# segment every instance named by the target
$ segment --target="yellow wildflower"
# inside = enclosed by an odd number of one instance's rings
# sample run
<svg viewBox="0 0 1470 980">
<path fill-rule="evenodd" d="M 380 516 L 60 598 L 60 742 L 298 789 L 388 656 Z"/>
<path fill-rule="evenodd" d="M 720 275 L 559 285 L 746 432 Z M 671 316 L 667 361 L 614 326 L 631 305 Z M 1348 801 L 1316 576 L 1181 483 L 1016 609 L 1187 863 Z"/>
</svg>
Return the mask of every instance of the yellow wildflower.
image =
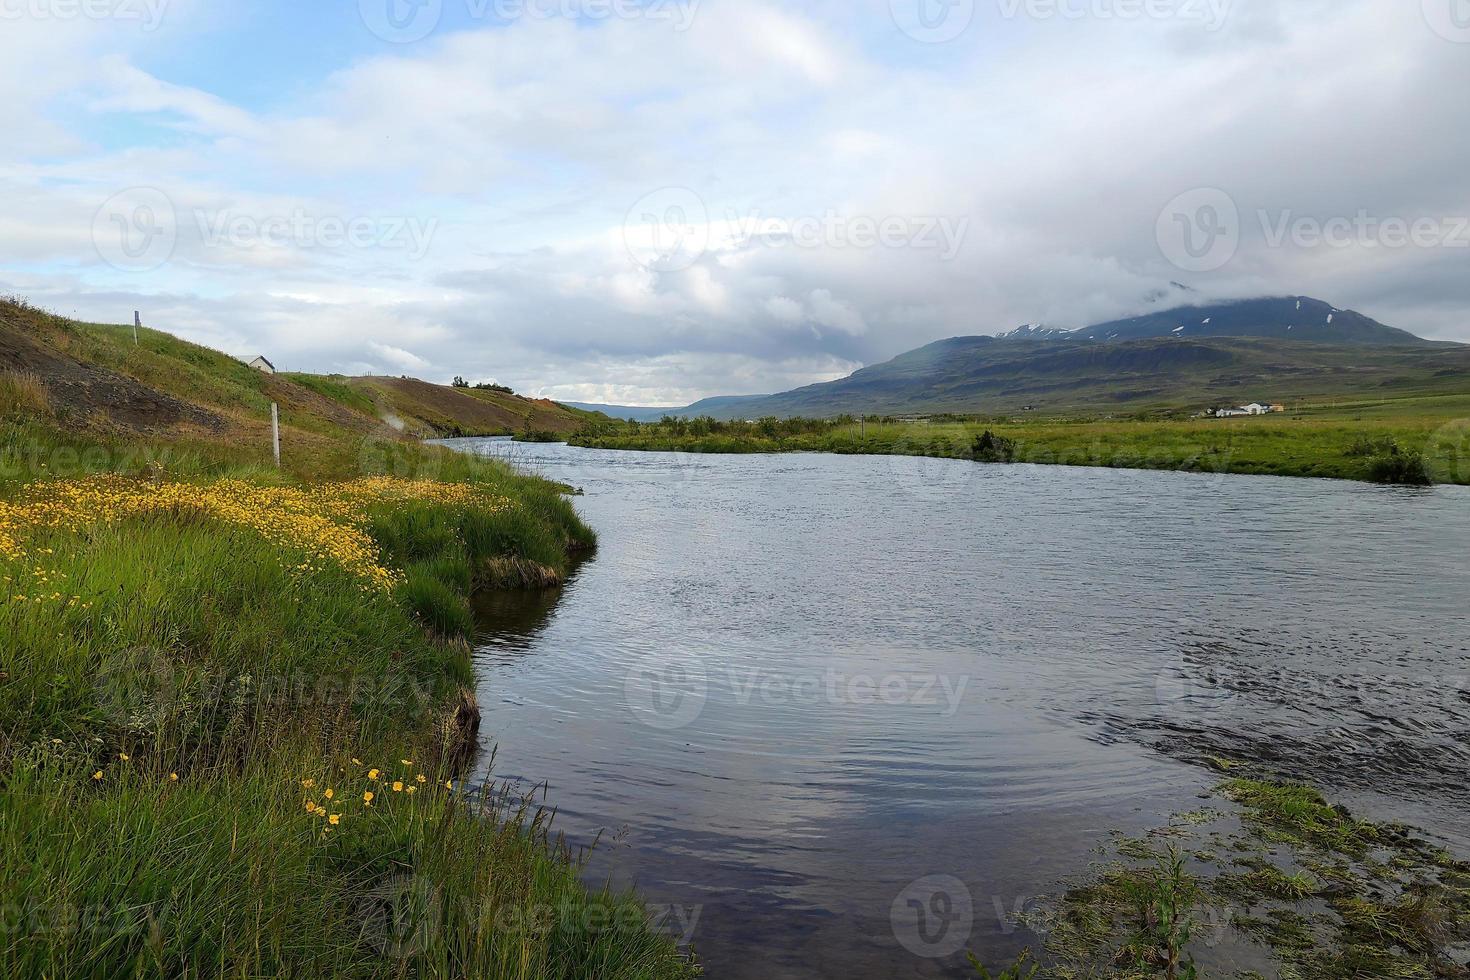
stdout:
<svg viewBox="0 0 1470 980">
<path fill-rule="evenodd" d="M 340 822 L 340 814 L 333 814 L 328 818 L 330 824 L 334 826 L 338 825 Z"/>
<path fill-rule="evenodd" d="M 103 772 L 100 770 L 94 772 L 92 777 L 95 781 L 99 781 L 103 779 Z"/>
<path fill-rule="evenodd" d="M 392 788 L 394 792 L 403 792 L 404 784 L 400 781 L 396 781 L 392 784 Z"/>
<path fill-rule="evenodd" d="M 130 757 L 125 753 L 121 753 L 117 754 L 119 759 L 124 762 L 129 761 Z"/>
<path fill-rule="evenodd" d="M 421 773 L 416 776 L 416 781 L 421 784 L 425 783 L 427 781 L 427 777 Z"/>
<path fill-rule="evenodd" d="M 171 772 L 168 779 L 172 782 L 176 782 L 179 780 L 179 776 L 177 772 Z"/>
<path fill-rule="evenodd" d="M 76 481 L 42 481 L 24 489 L 18 503 L 0 505 L 0 559 L 23 559 L 27 554 L 23 538 L 32 529 L 74 531 L 152 514 L 193 513 L 246 529 L 296 553 L 288 566 L 311 572 L 328 560 L 359 578 L 366 590 L 387 591 L 400 579 L 399 574 L 381 565 L 378 547 L 366 529 L 366 511 L 370 506 L 407 501 L 427 501 L 493 512 L 510 508 L 510 501 L 477 486 L 380 477 L 304 488 L 258 486 L 241 481 L 223 480 L 209 485 L 157 483 L 104 475 Z M 66 597 L 55 591 L 36 600 L 62 601 Z M 55 549 L 38 547 L 32 554 L 52 555 Z"/>
<path fill-rule="evenodd" d="M 411 785 L 406 788 L 405 792 L 409 795 L 413 795 L 416 790 L 416 786 Z"/>
<path fill-rule="evenodd" d="M 315 783 L 314 779 L 306 779 L 301 782 L 302 787 L 310 789 L 314 787 Z"/>
<path fill-rule="evenodd" d="M 366 804 L 370 805 L 375 797 L 374 793 L 370 791 L 366 791 L 363 795 L 363 800 Z"/>
<path fill-rule="evenodd" d="M 375 781 L 379 778 L 380 770 L 376 768 L 372 768 L 368 774 L 368 778 Z"/>
<path fill-rule="evenodd" d="M 334 796 L 334 791 L 331 787 L 324 790 L 324 798 L 331 800 Z"/>
</svg>

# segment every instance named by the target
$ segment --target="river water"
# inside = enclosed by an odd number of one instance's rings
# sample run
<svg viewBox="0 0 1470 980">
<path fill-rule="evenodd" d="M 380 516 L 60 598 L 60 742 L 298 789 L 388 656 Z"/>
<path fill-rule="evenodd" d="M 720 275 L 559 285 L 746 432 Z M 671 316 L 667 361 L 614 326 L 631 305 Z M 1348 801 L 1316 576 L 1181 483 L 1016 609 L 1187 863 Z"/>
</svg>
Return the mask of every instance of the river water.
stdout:
<svg viewBox="0 0 1470 980">
<path fill-rule="evenodd" d="M 556 593 L 486 597 L 477 654 L 486 742 L 498 745 L 493 778 L 543 789 L 560 829 L 579 844 L 605 831 L 588 873 L 642 890 L 672 933 L 691 940 L 712 978 L 963 976 L 964 949 L 994 964 L 1039 939 L 1012 920 L 1083 871 L 1112 833 L 1139 833 L 1198 806 L 1218 778 L 1201 763 L 1210 756 L 1253 761 L 1314 784 L 1367 817 L 1405 820 L 1470 853 L 1470 492 L 1466 488 L 1404 489 L 1325 481 L 1057 467 L 993 466 L 912 457 L 714 456 L 617 452 L 457 439 L 454 448 L 503 458 L 586 491 L 576 506 L 601 537 L 599 551 Z"/>
</svg>

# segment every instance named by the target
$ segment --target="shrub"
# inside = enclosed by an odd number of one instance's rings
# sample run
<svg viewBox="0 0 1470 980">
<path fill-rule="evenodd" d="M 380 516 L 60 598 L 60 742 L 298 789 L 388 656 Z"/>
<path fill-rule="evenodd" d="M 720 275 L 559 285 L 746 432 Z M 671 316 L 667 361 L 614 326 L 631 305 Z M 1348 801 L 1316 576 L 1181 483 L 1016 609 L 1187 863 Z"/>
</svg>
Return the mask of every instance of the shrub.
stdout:
<svg viewBox="0 0 1470 980">
<path fill-rule="evenodd" d="M 1370 479 L 1377 483 L 1426 486 L 1432 483 L 1427 472 L 1421 455 L 1401 452 L 1396 447 L 1394 452 L 1374 457 L 1368 462 L 1368 474 Z"/>
<path fill-rule="evenodd" d="M 1009 463 L 1015 460 L 1015 444 L 1013 440 L 996 435 L 988 429 L 975 439 L 972 449 L 972 456 L 977 462 L 994 463 Z"/>
<path fill-rule="evenodd" d="M 1400 453 L 1400 448 L 1392 437 L 1384 437 L 1374 438 L 1370 436 L 1359 434 L 1345 451 L 1345 455 L 1351 457 L 1370 457 L 1382 455 L 1394 455 Z"/>
</svg>

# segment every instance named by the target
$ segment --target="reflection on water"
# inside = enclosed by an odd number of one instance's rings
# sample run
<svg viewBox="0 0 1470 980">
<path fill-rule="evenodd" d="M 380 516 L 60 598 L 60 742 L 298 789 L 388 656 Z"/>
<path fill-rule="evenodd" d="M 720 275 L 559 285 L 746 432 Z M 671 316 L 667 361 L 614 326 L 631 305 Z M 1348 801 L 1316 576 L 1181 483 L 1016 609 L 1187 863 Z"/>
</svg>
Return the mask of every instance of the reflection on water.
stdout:
<svg viewBox="0 0 1470 980">
<path fill-rule="evenodd" d="M 1464 849 L 1470 841 L 1470 636 L 1463 599 L 1470 587 L 1470 495 L 1458 487 L 1416 492 L 1319 481 L 972 464 L 915 458 L 719 457 L 605 452 L 461 439 L 467 451 L 518 454 L 520 463 L 587 491 L 577 505 L 601 536 L 601 549 L 557 595 L 490 597 L 481 606 L 487 633 L 477 653 L 487 738 L 500 744 L 495 777 L 546 783 L 562 830 L 578 842 L 611 831 L 592 868 L 696 919 L 693 938 L 713 977 L 963 975 L 963 948 L 994 961 L 1038 940 L 1011 920 L 1085 865 L 1110 831 L 1136 832 L 1195 805 L 1214 779 L 1193 762 L 1212 754 L 1257 760 L 1315 782 L 1368 815 L 1416 821 Z"/>
<path fill-rule="evenodd" d="M 503 651 L 529 651 L 535 649 L 538 638 L 546 630 L 565 590 L 564 586 L 540 591 L 489 591 L 476 594 L 472 601 L 476 622 L 489 625 L 489 630 L 481 640 L 486 646 Z M 590 560 L 590 556 L 578 555 L 573 558 L 569 578 L 573 580 L 583 564 Z"/>
</svg>

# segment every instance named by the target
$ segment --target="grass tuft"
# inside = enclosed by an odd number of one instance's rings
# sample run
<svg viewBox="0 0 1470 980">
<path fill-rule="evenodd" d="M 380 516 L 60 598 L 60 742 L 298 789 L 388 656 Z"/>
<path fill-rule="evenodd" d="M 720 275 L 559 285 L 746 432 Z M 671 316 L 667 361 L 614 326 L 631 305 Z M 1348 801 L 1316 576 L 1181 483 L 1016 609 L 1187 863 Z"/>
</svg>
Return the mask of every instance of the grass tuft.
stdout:
<svg viewBox="0 0 1470 980">
<path fill-rule="evenodd" d="M 0 375 L 0 416 L 21 415 L 49 415 L 51 411 L 50 395 L 42 379 L 32 372 L 2 371 Z"/>
</svg>

